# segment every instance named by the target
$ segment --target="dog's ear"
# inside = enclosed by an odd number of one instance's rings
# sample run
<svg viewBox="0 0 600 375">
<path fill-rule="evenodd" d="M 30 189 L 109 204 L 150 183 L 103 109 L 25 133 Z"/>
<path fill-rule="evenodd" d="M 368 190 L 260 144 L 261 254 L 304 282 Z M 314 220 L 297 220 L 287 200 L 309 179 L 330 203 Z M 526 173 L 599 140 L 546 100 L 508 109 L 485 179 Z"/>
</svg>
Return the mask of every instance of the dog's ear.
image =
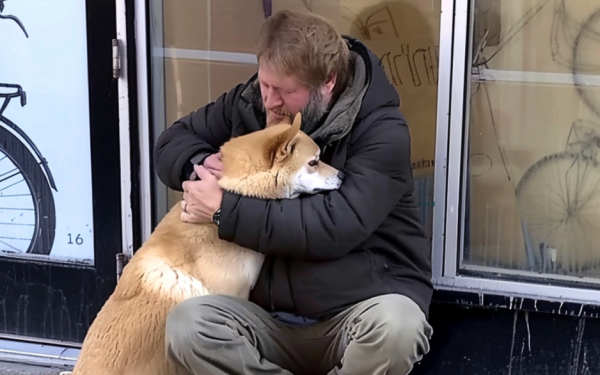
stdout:
<svg viewBox="0 0 600 375">
<path fill-rule="evenodd" d="M 288 129 L 274 137 L 274 138 L 271 144 L 270 153 L 270 158 L 272 162 L 284 160 L 287 156 L 291 154 L 294 146 L 294 140 L 296 136 L 300 130 L 301 122 L 301 115 L 299 112 L 294 118 L 293 122 L 289 129 Z"/>
<path fill-rule="evenodd" d="M 300 112 L 298 112 L 295 116 L 293 121 L 291 125 L 296 128 L 296 130 L 294 136 L 299 130 L 301 126 L 302 120 L 302 116 Z"/>
</svg>

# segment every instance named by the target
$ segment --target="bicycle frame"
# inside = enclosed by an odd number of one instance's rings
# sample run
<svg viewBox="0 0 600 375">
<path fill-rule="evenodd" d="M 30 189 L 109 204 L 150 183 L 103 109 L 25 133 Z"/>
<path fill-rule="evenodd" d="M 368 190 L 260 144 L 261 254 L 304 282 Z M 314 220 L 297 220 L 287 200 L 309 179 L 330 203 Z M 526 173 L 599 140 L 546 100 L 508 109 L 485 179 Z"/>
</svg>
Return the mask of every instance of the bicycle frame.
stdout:
<svg viewBox="0 0 600 375">
<path fill-rule="evenodd" d="M 28 34 L 24 26 L 20 20 L 16 17 L 12 15 L 5 15 L 1 14 L 3 12 L 4 8 L 4 1 L 6 0 L 0 0 L 0 15 L 0 19 L 6 19 L 14 21 L 21 29 L 24 33 L 27 38 L 28 38 Z"/>
<path fill-rule="evenodd" d="M 0 108 L 0 123 L 6 124 L 10 129 L 18 134 L 29 146 L 34 152 L 38 159 L 40 160 L 40 164 L 46 175 L 48 182 L 53 189 L 57 191 L 56 185 L 46 160 L 33 142 L 26 133 L 13 122 L 4 116 L 3 114 L 12 99 L 18 97 L 21 99 L 21 105 L 22 107 L 26 105 L 26 93 L 22 89 L 20 85 L 12 84 L 6 84 L 0 83 L 0 88 L 15 88 L 18 92 L 7 94 L 0 93 L 0 98 L 4 98 L 4 102 Z"/>
</svg>

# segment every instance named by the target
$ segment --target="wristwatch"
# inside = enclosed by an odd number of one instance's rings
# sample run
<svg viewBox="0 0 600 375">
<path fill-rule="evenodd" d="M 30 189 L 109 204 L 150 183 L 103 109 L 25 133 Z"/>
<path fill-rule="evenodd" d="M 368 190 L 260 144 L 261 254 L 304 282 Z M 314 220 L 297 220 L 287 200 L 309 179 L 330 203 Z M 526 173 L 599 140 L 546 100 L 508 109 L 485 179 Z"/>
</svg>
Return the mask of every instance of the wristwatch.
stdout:
<svg viewBox="0 0 600 375">
<path fill-rule="evenodd" d="M 214 214 L 212 218 L 213 223 L 217 225 L 218 227 L 220 224 L 220 219 L 221 211 L 221 207 L 219 207 L 219 208 Z"/>
</svg>

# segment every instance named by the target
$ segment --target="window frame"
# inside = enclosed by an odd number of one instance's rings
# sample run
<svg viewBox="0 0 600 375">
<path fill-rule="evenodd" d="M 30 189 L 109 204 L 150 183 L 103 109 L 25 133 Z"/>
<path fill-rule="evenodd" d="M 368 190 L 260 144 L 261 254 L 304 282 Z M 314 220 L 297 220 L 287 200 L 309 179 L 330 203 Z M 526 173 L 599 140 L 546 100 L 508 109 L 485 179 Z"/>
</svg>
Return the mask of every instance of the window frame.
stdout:
<svg viewBox="0 0 600 375">
<path fill-rule="evenodd" d="M 435 155 L 433 224 L 432 239 L 432 278 L 435 289 L 444 292 L 469 292 L 478 294 L 481 300 L 487 294 L 494 294 L 508 297 L 594 305 L 600 305 L 600 290 L 594 290 L 600 280 L 590 279 L 586 282 L 574 281 L 569 285 L 555 285 L 559 280 L 540 277 L 539 279 L 531 278 L 527 281 L 517 280 L 519 276 L 528 277 L 526 272 L 521 273 L 502 270 L 507 279 L 494 278 L 491 274 L 495 268 L 489 268 L 490 274 L 483 272 L 478 276 L 461 274 L 464 225 L 466 173 L 464 173 L 464 155 L 469 146 L 467 119 L 470 112 L 468 107 L 470 66 L 472 23 L 474 19 L 474 0 L 442 0 L 441 5 L 439 47 L 439 72 Z M 508 279 L 511 273 L 518 276 Z"/>
</svg>

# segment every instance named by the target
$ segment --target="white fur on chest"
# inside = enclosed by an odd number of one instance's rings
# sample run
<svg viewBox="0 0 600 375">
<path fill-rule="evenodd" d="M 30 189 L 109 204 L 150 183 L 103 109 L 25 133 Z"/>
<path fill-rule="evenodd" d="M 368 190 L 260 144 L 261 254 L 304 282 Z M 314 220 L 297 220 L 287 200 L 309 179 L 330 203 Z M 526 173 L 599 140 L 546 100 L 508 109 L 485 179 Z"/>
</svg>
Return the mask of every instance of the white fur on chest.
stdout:
<svg viewBox="0 0 600 375">
<path fill-rule="evenodd" d="M 169 265 L 159 259 L 153 261 L 148 261 L 145 265 L 146 271 L 141 281 L 145 288 L 161 296 L 169 299 L 182 300 L 193 297 L 211 294 L 202 281 L 194 277 L 180 269 Z"/>
<path fill-rule="evenodd" d="M 255 286 L 263 264 L 265 256 L 261 253 L 245 250 L 247 254 L 244 254 L 241 258 L 241 267 L 244 274 L 248 279 L 249 284 L 251 289 Z"/>
<path fill-rule="evenodd" d="M 212 294 L 229 294 L 241 297 L 246 297 L 257 281 L 264 259 L 264 255 L 254 251 L 235 246 L 225 250 L 230 253 L 218 259 L 207 257 L 201 258 L 196 265 L 203 276 L 204 282 L 178 267 L 171 266 L 159 259 L 147 260 L 144 265 L 145 271 L 141 282 L 152 292 L 169 299 L 182 300 L 194 297 Z"/>
</svg>

